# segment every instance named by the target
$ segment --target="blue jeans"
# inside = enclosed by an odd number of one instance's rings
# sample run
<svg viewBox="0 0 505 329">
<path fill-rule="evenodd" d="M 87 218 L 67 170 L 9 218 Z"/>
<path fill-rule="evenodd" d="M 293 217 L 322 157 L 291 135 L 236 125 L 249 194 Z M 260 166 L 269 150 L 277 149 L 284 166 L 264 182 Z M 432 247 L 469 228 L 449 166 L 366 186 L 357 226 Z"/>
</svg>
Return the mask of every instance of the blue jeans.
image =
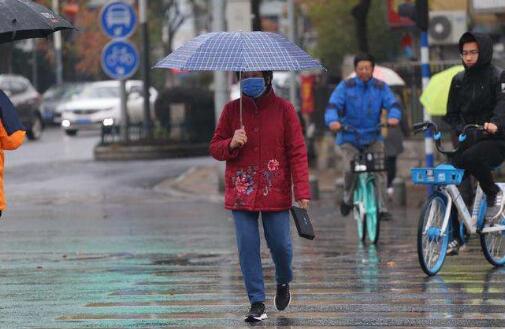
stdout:
<svg viewBox="0 0 505 329">
<path fill-rule="evenodd" d="M 243 211 L 232 211 L 234 221 L 241 268 L 245 285 L 251 304 L 257 302 L 265 302 L 265 291 L 261 260 L 260 247 L 260 239 L 258 222 L 259 212 Z M 290 219 L 288 210 L 276 212 L 261 212 L 262 218 L 262 222 L 266 240 L 272 256 L 275 265 L 276 279 L 277 284 L 282 284 L 289 283 L 293 276 L 291 267 L 292 259 L 292 246 L 290 232 Z"/>
</svg>

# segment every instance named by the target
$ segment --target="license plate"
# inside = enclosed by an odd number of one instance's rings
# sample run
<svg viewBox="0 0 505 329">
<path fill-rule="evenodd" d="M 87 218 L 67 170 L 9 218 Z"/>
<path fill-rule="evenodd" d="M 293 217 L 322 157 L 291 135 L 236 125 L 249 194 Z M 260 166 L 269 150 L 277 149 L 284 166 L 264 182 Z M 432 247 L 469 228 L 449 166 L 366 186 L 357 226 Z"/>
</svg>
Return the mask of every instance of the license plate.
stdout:
<svg viewBox="0 0 505 329">
<path fill-rule="evenodd" d="M 89 124 L 93 122 L 89 119 L 77 119 L 76 122 L 78 124 Z"/>
</svg>

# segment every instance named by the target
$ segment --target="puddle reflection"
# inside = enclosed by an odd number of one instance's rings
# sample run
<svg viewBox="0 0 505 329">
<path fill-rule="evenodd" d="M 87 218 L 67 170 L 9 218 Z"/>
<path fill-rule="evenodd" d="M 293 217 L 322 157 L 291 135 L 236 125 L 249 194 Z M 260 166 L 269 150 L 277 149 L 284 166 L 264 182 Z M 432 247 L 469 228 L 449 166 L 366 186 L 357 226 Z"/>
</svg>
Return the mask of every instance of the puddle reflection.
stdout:
<svg viewBox="0 0 505 329">
<path fill-rule="evenodd" d="M 363 286 L 363 290 L 367 292 L 372 292 L 378 290 L 379 278 L 379 269 L 380 259 L 377 252 L 377 247 L 374 245 L 369 245 L 367 246 L 360 243 L 357 251 L 356 256 L 358 264 L 356 269 L 358 277 Z"/>
</svg>

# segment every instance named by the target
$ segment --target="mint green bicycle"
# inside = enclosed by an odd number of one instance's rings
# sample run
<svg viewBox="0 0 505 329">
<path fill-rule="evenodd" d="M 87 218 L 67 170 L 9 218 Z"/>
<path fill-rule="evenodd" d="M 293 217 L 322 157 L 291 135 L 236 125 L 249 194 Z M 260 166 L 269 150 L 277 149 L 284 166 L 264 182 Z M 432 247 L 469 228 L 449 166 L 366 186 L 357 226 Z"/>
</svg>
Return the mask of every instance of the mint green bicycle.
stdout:
<svg viewBox="0 0 505 329">
<path fill-rule="evenodd" d="M 353 214 L 357 224 L 357 230 L 359 239 L 364 242 L 367 238 L 373 244 L 377 244 L 380 230 L 379 209 L 379 198 L 378 200 L 376 177 L 375 172 L 381 171 L 385 171 L 385 160 L 384 153 L 377 153 L 365 151 L 366 146 L 362 147 L 351 163 L 351 171 L 357 174 L 357 179 L 353 194 Z M 374 132 L 380 133 L 380 128 L 384 125 L 379 125 L 378 127 L 360 131 L 350 126 L 344 126 L 342 130 L 352 131 L 358 135 L 360 134 Z"/>
</svg>

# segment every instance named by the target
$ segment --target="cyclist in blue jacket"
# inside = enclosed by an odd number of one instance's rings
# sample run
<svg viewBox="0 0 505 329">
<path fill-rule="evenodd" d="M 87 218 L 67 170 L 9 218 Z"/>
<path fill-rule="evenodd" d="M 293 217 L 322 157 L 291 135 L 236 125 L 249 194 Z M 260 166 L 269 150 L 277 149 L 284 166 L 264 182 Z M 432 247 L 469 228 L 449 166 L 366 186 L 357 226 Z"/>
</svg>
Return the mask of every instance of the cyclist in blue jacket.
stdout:
<svg viewBox="0 0 505 329">
<path fill-rule="evenodd" d="M 393 93 L 386 83 L 373 77 L 373 72 L 375 65 L 375 58 L 367 53 L 354 57 L 355 77 L 340 82 L 330 97 L 325 114 L 325 122 L 332 132 L 337 132 L 336 142 L 343 154 L 344 168 L 344 191 L 340 209 L 342 215 L 346 217 L 352 209 L 352 195 L 356 179 L 350 168 L 350 161 L 363 149 L 375 153 L 384 153 L 384 148 L 383 138 L 380 134 L 380 130 L 373 131 L 380 123 L 381 110 L 385 108 L 388 112 L 387 124 L 393 126 L 398 125 L 401 115 L 400 107 Z M 387 210 L 385 202 L 386 186 L 386 180 L 384 171 L 377 173 L 380 219 L 385 220 L 392 218 Z M 342 130 L 343 126 L 353 126 L 357 131 Z"/>
</svg>

